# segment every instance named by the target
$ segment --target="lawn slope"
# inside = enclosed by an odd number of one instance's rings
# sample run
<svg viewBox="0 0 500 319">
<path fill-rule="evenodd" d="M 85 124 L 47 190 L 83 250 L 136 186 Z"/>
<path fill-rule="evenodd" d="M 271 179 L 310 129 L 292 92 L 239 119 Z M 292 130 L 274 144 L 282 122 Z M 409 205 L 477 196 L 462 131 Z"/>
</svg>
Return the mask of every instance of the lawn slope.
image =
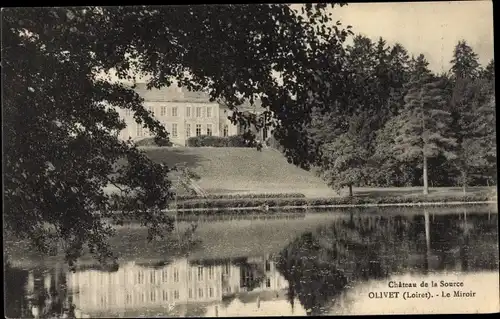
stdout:
<svg viewBox="0 0 500 319">
<path fill-rule="evenodd" d="M 265 149 L 260 152 L 252 148 L 213 148 L 209 147 L 181 148 L 163 148 L 143 148 L 147 155 L 156 162 L 162 162 L 170 166 L 183 163 L 202 178 L 196 183 L 209 193 L 217 194 L 239 193 L 243 194 L 260 193 L 302 193 L 309 197 L 315 197 L 334 196 L 335 194 L 322 180 L 313 174 L 287 162 L 283 155 L 274 150 Z"/>
</svg>

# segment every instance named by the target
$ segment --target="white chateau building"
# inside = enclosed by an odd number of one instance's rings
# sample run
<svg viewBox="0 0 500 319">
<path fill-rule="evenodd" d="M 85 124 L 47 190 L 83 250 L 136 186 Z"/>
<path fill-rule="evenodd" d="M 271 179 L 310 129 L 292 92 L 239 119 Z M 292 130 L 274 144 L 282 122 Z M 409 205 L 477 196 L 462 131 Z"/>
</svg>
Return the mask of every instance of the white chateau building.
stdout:
<svg viewBox="0 0 500 319">
<path fill-rule="evenodd" d="M 137 83 L 135 90 L 140 96 L 144 98 L 144 106 L 154 114 L 155 118 L 161 122 L 169 133 L 169 138 L 173 144 L 180 146 L 185 146 L 188 138 L 194 136 L 206 135 L 215 136 L 231 136 L 241 134 L 241 128 L 237 125 L 232 124 L 228 117 L 232 112 L 226 107 L 216 102 L 209 102 L 209 95 L 203 92 L 192 92 L 184 88 L 180 88 L 175 84 L 169 87 L 148 90 L 145 83 Z M 119 138 L 124 139 L 132 139 L 136 141 L 153 136 L 140 124 L 136 123 L 132 111 L 120 109 L 118 111 L 121 117 L 125 120 L 127 127 L 119 133 Z M 240 110 L 258 113 L 262 112 L 262 107 L 245 105 L 238 109 Z M 270 136 L 270 129 L 265 130 L 260 130 L 257 135 L 259 140 L 264 140 Z"/>
</svg>

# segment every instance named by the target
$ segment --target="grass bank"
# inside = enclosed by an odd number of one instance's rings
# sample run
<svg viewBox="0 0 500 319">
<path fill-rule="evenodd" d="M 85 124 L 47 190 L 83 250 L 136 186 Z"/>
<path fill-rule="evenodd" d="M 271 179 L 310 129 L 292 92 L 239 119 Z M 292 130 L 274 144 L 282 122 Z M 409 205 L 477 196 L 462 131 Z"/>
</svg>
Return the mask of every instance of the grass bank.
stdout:
<svg viewBox="0 0 500 319">
<path fill-rule="evenodd" d="M 444 193 L 439 196 L 418 195 L 414 196 L 388 196 L 374 197 L 364 196 L 342 197 L 318 198 L 293 197 L 271 198 L 219 198 L 189 199 L 181 201 L 177 203 L 177 209 L 182 210 L 214 210 L 235 209 L 248 210 L 257 209 L 260 207 L 266 207 L 270 209 L 300 207 L 306 208 L 313 207 L 362 206 L 383 206 L 428 205 L 458 204 L 463 203 L 486 203 L 496 201 L 496 197 L 489 192 L 480 192 L 471 194 L 459 195 L 451 195 Z"/>
<path fill-rule="evenodd" d="M 322 196 L 334 196 L 335 192 L 331 189 L 318 177 L 312 172 L 307 171 L 287 162 L 286 158 L 277 151 L 270 149 L 265 149 L 260 152 L 253 148 L 223 147 L 182 147 L 175 148 L 164 147 L 160 148 L 143 148 L 145 154 L 155 162 L 163 163 L 169 166 L 177 165 L 182 163 L 201 178 L 196 183 L 208 193 L 216 195 L 225 194 L 289 193 L 302 193 L 309 197 L 318 194 Z"/>
</svg>

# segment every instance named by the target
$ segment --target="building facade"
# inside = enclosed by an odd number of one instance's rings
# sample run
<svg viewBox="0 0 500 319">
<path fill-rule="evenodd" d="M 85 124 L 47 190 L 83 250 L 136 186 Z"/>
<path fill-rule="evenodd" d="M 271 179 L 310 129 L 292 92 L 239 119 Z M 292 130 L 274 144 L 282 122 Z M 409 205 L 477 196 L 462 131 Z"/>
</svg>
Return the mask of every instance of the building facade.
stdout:
<svg viewBox="0 0 500 319">
<path fill-rule="evenodd" d="M 216 102 L 210 102 L 208 94 L 201 92 L 192 92 L 186 89 L 175 86 L 166 87 L 161 89 L 154 89 L 148 90 L 143 82 L 136 86 L 135 90 L 144 100 L 144 105 L 154 116 L 159 122 L 163 124 L 169 134 L 169 138 L 172 143 L 178 146 L 185 146 L 188 139 L 193 136 L 207 135 L 210 136 L 234 136 L 242 133 L 242 128 L 238 125 L 233 125 L 228 118 L 232 112 L 226 107 Z M 153 136 L 142 124 L 136 123 L 132 110 L 118 110 L 120 115 L 125 121 L 127 127 L 118 134 L 119 138 L 126 140 L 130 139 L 137 141 Z M 257 138 L 261 140 L 270 135 L 270 129 L 264 130 L 256 131 Z M 254 108 L 253 112 L 260 112 Z"/>
</svg>

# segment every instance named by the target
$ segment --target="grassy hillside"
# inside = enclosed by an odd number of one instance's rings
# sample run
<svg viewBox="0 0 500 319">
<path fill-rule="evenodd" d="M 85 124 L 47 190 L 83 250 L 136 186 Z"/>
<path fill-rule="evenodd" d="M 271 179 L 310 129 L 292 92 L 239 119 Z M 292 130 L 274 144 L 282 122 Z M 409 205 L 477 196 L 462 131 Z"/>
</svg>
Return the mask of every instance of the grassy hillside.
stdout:
<svg viewBox="0 0 500 319">
<path fill-rule="evenodd" d="M 170 166 L 183 163 L 202 178 L 197 183 L 208 192 L 215 194 L 238 193 L 302 193 L 309 197 L 333 196 L 335 193 L 319 178 L 312 173 L 301 169 L 287 162 L 285 158 L 276 150 L 266 149 L 260 152 L 252 148 L 182 148 L 143 148 L 147 155 L 156 162 L 163 162 Z"/>
</svg>

